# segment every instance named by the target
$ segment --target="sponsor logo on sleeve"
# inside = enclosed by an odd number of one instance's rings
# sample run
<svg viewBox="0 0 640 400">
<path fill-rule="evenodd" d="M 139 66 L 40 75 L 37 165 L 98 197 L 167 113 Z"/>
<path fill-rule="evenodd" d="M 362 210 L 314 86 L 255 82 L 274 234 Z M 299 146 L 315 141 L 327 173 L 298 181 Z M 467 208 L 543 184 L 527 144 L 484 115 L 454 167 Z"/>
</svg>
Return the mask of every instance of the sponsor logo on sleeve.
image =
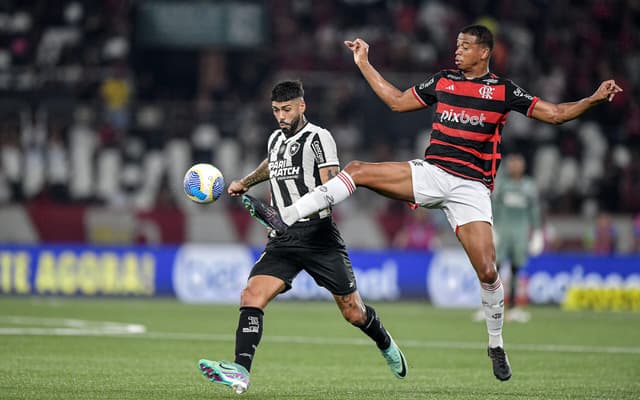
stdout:
<svg viewBox="0 0 640 400">
<path fill-rule="evenodd" d="M 322 146 L 318 140 L 314 140 L 311 145 L 313 151 L 315 155 L 315 158 L 318 164 L 322 164 L 326 162 L 326 160 Z"/>
<path fill-rule="evenodd" d="M 513 92 L 513 94 L 517 97 L 523 97 L 529 100 L 533 100 L 533 96 L 527 93 L 519 87 L 516 86 L 516 88 Z"/>
<path fill-rule="evenodd" d="M 429 81 L 421 83 L 418 88 L 420 89 L 418 90 L 422 90 L 433 85 L 434 81 L 435 81 L 435 77 L 432 77 Z"/>
</svg>

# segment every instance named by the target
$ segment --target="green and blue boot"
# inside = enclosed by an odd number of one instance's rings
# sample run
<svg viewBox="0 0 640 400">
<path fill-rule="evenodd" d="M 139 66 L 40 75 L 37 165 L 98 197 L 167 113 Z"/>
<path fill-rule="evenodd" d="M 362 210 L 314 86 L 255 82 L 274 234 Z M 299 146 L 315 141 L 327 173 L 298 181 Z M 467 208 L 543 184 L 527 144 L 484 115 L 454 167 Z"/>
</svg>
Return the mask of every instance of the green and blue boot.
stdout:
<svg viewBox="0 0 640 400">
<path fill-rule="evenodd" d="M 408 370 L 407 364 L 404 355 L 391 336 L 389 334 L 390 340 L 390 346 L 385 350 L 381 350 L 381 352 L 393 374 L 399 379 L 403 379 L 406 377 Z"/>
<path fill-rule="evenodd" d="M 233 362 L 225 361 L 216 361 L 201 359 L 198 364 L 200 371 L 210 382 L 225 385 L 231 387 L 238 394 L 244 393 L 248 390 L 249 384 L 250 374 L 243 366 Z"/>
</svg>

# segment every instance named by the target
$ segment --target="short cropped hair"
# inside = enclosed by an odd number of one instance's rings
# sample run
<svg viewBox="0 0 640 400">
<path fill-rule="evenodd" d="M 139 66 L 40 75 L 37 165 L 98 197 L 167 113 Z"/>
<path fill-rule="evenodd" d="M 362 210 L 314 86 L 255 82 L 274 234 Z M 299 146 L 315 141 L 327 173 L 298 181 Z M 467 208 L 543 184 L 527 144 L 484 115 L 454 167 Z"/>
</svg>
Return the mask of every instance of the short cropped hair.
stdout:
<svg viewBox="0 0 640 400">
<path fill-rule="evenodd" d="M 486 45 L 490 50 L 493 50 L 494 43 L 493 34 L 486 26 L 482 25 L 474 24 L 476 25 L 469 25 L 461 29 L 460 33 L 468 34 L 477 37 L 477 43 Z"/>
<path fill-rule="evenodd" d="M 271 97 L 271 101 L 282 102 L 287 101 L 298 98 L 303 98 L 304 94 L 304 91 L 302 83 L 299 79 L 294 81 L 284 81 L 280 82 L 274 86 Z"/>
</svg>

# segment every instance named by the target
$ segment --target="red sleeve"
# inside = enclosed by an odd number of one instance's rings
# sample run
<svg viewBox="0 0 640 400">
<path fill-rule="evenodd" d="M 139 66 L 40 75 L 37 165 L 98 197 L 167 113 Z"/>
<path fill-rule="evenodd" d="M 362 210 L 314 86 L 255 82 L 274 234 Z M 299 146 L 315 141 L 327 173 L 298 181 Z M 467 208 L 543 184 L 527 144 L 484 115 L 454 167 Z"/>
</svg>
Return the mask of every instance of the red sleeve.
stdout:
<svg viewBox="0 0 640 400">
<path fill-rule="evenodd" d="M 418 94 L 416 90 L 416 86 L 412 87 L 412 92 L 414 96 L 423 107 L 428 107 L 428 105 Z"/>
<path fill-rule="evenodd" d="M 535 96 L 537 97 L 534 97 L 527 111 L 527 112 L 526 116 L 530 118 L 531 118 L 532 113 L 535 106 L 539 100 L 539 97 Z"/>
</svg>

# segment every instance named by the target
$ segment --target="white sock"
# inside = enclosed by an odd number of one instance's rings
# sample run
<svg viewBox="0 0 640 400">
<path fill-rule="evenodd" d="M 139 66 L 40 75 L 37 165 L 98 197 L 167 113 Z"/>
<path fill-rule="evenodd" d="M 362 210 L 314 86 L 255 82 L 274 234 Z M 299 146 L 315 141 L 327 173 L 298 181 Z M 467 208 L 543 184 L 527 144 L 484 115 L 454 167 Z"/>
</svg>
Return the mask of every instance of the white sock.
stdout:
<svg viewBox="0 0 640 400">
<path fill-rule="evenodd" d="M 301 218 L 303 218 L 340 202 L 344 200 L 354 193 L 356 186 L 352 178 L 347 172 L 343 170 L 336 176 L 325 183 L 324 185 L 317 187 L 303 196 L 297 201 L 290 206 L 284 208 L 281 213 L 281 217 L 287 225 L 291 225 Z"/>
<path fill-rule="evenodd" d="M 481 294 L 482 306 L 484 311 L 489 337 L 489 347 L 503 347 L 502 330 L 504 318 L 504 290 L 499 275 L 495 282 L 491 284 L 481 283 Z"/>
</svg>

